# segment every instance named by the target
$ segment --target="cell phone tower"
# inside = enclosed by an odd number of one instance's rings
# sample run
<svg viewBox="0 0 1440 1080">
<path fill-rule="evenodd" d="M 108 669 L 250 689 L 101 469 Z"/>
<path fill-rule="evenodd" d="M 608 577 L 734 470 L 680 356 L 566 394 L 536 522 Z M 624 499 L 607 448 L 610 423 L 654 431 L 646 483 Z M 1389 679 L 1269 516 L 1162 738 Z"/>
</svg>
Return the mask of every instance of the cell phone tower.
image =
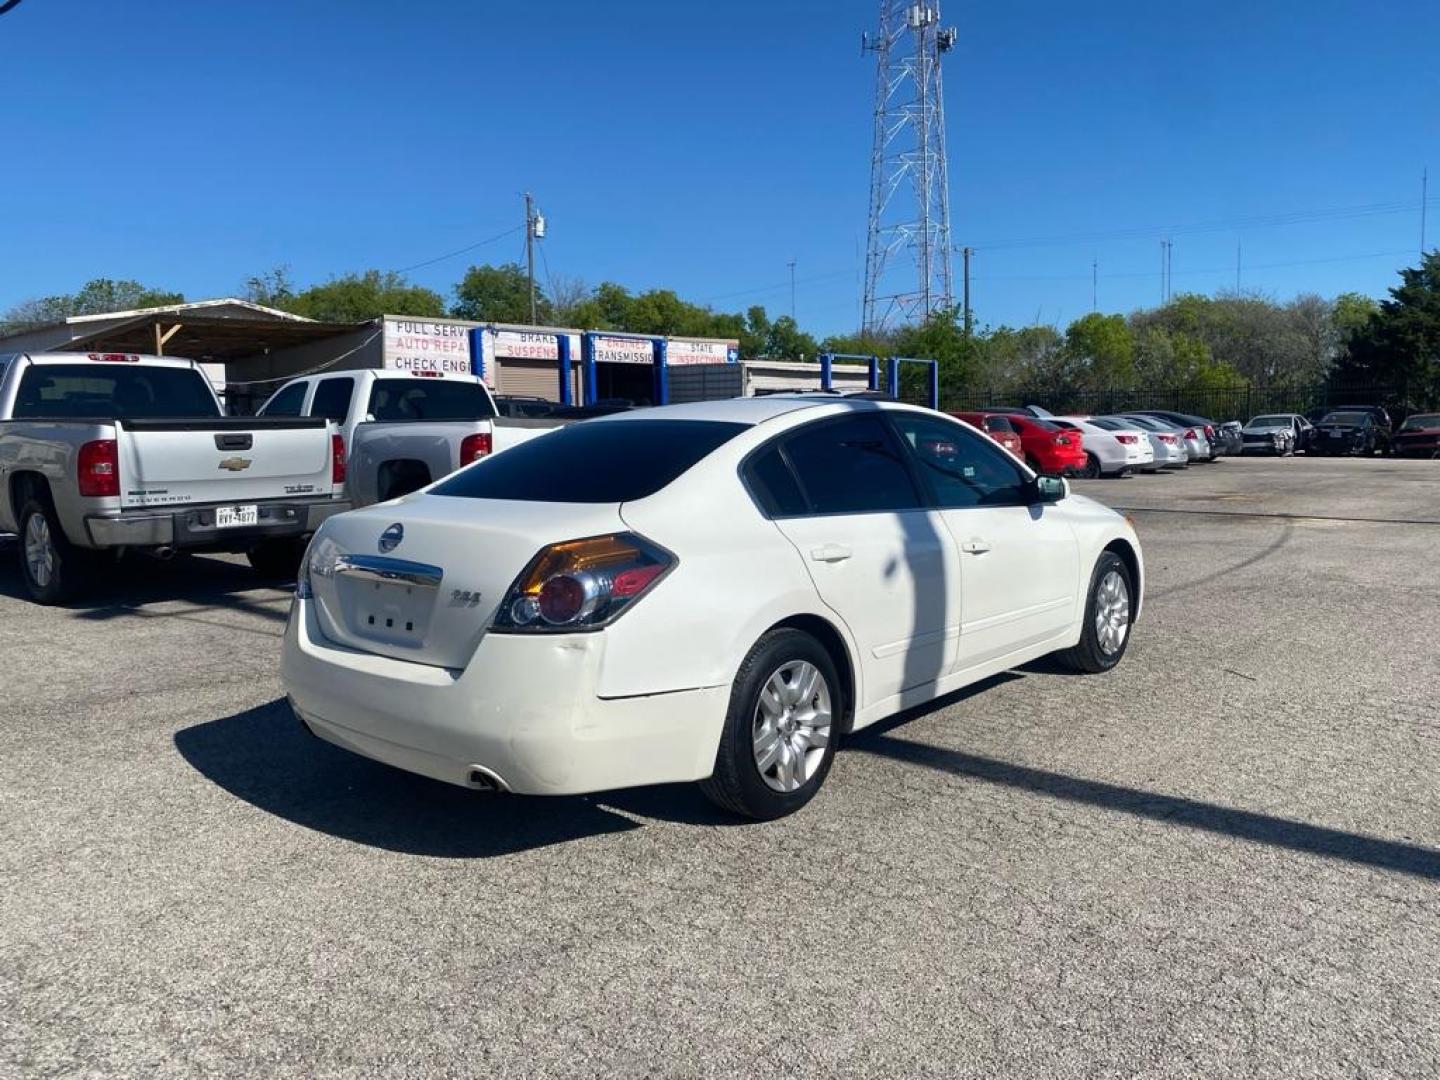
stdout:
<svg viewBox="0 0 1440 1080">
<path fill-rule="evenodd" d="M 953 304 L 953 273 L 941 58 L 956 45 L 957 30 L 940 26 L 939 0 L 881 0 L 878 35 L 862 35 L 862 51 L 876 54 L 876 81 L 868 229 L 862 323 L 866 332 L 880 331 L 890 320 L 914 321 Z M 914 279 L 899 271 L 902 259 L 914 267 Z"/>
</svg>

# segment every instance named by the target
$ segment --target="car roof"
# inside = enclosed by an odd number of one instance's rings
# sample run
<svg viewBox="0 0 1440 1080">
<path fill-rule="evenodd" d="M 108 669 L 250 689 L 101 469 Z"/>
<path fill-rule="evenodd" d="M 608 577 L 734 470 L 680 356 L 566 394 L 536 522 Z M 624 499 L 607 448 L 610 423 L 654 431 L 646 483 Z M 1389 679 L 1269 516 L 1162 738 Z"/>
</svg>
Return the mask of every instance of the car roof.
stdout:
<svg viewBox="0 0 1440 1080">
<path fill-rule="evenodd" d="M 712 421 L 755 425 L 777 417 L 802 410 L 826 407 L 834 409 L 847 407 L 873 409 L 888 404 L 868 399 L 855 400 L 840 396 L 815 396 L 776 394 L 755 397 L 735 398 L 650 407 L 615 414 L 602 418 L 607 422 L 630 422 L 649 419 Z"/>
</svg>

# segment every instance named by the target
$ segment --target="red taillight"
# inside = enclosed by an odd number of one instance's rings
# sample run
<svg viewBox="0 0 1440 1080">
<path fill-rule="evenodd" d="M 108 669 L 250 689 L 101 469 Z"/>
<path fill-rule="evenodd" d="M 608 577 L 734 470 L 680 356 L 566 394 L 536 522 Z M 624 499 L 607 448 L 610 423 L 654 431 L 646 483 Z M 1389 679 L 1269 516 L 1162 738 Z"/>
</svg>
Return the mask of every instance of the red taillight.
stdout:
<svg viewBox="0 0 1440 1080">
<path fill-rule="evenodd" d="M 77 464 L 77 478 L 80 495 L 87 497 L 117 497 L 120 493 L 118 470 L 118 443 L 112 439 L 103 439 L 88 442 L 82 445 L 78 453 Z"/>
<path fill-rule="evenodd" d="M 140 358 L 138 354 L 108 353 L 89 353 L 87 356 L 89 360 L 100 362 L 139 362 Z"/>
<path fill-rule="evenodd" d="M 1177 441 L 1176 436 L 1169 434 L 1160 434 L 1159 437 L 1161 441 L 1167 444 L 1175 444 Z"/>
<path fill-rule="evenodd" d="M 1213 440 L 1214 436 L 1214 430 L 1212 426 L 1206 425 L 1204 429 L 1207 439 Z"/>
<path fill-rule="evenodd" d="M 435 370 L 418 370 L 411 373 L 417 377 L 439 378 L 443 378 L 445 373 Z"/>
<path fill-rule="evenodd" d="M 1117 434 L 1116 438 L 1119 443 L 1128 445 L 1138 442 L 1138 436 L 1127 434 Z"/>
<path fill-rule="evenodd" d="M 1186 430 L 1184 433 L 1184 438 L 1188 440 L 1195 440 L 1199 438 L 1197 431 L 1192 428 Z"/>
<path fill-rule="evenodd" d="M 472 434 L 464 437 L 460 445 L 459 458 L 459 463 L 462 467 L 492 453 L 493 446 L 491 433 L 485 432 Z"/>
<path fill-rule="evenodd" d="M 674 565 L 674 556 L 627 532 L 549 545 L 536 556 L 501 601 L 494 626 L 504 631 L 587 630 L 604 626 L 639 599 Z"/>
<path fill-rule="evenodd" d="M 1053 444 L 1057 446 L 1069 446 L 1071 441 L 1068 435 L 1061 433 L 1055 435 L 1053 438 Z"/>
<path fill-rule="evenodd" d="M 346 479 L 346 448 L 343 436 L 335 433 L 332 437 L 332 485 L 336 487 L 343 485 Z"/>
</svg>

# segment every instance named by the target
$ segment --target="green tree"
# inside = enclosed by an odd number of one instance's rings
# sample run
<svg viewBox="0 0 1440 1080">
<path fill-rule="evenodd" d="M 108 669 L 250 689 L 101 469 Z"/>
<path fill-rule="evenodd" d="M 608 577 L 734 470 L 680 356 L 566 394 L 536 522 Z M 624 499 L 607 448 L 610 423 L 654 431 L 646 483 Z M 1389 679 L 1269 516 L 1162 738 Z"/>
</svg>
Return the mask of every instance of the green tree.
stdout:
<svg viewBox="0 0 1440 1080">
<path fill-rule="evenodd" d="M 245 282 L 244 297 L 248 302 L 287 311 L 295 299 L 294 287 L 290 279 L 288 266 L 281 264 L 270 270 L 250 277 Z"/>
<path fill-rule="evenodd" d="M 303 290 L 283 305 L 286 310 L 305 317 L 329 322 L 359 322 L 387 314 L 423 317 L 444 316 L 444 301 L 439 294 L 427 288 L 410 284 L 399 273 L 368 270 L 362 273 L 349 273 Z"/>
<path fill-rule="evenodd" d="M 59 321 L 72 316 L 90 315 L 147 308 L 171 306 L 185 302 L 184 295 L 178 292 L 153 288 L 132 280 L 117 280 L 99 278 L 88 281 L 75 294 L 60 294 L 21 302 L 7 311 L 0 322 L 9 333 Z"/>
<path fill-rule="evenodd" d="M 1354 335 L 1344 360 L 1336 369 L 1337 380 L 1354 385 L 1364 383 L 1402 389 L 1411 401 L 1427 405 L 1440 399 L 1440 249 L 1424 256 L 1419 266 L 1401 270 L 1401 284 L 1390 290 L 1390 296 Z"/>
<path fill-rule="evenodd" d="M 1092 312 L 1074 321 L 1066 331 L 1065 350 L 1069 359 L 1080 367 L 1079 376 L 1091 389 L 1130 388 L 1135 378 L 1135 345 L 1132 330 L 1123 316 Z"/>
<path fill-rule="evenodd" d="M 487 265 L 471 266 L 455 289 L 455 301 L 450 310 L 451 316 L 482 322 L 528 324 L 532 322 L 530 287 L 526 271 L 516 263 L 507 263 L 499 266 Z M 548 323 L 554 318 L 551 305 L 537 284 L 535 288 L 536 319 L 542 324 Z"/>
</svg>

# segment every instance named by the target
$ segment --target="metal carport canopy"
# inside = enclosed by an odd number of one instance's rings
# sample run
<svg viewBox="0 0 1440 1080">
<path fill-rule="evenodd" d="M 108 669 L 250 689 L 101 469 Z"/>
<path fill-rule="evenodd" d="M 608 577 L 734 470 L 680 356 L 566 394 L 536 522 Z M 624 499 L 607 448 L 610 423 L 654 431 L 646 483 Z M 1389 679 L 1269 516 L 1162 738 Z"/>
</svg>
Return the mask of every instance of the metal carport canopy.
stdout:
<svg viewBox="0 0 1440 1080">
<path fill-rule="evenodd" d="M 112 324 L 89 335 L 81 335 L 57 347 L 67 351 L 117 352 L 167 355 L 200 361 L 228 362 L 361 330 L 375 323 L 327 323 L 285 319 L 218 316 L 182 310 L 141 314 L 118 324 Z"/>
</svg>

